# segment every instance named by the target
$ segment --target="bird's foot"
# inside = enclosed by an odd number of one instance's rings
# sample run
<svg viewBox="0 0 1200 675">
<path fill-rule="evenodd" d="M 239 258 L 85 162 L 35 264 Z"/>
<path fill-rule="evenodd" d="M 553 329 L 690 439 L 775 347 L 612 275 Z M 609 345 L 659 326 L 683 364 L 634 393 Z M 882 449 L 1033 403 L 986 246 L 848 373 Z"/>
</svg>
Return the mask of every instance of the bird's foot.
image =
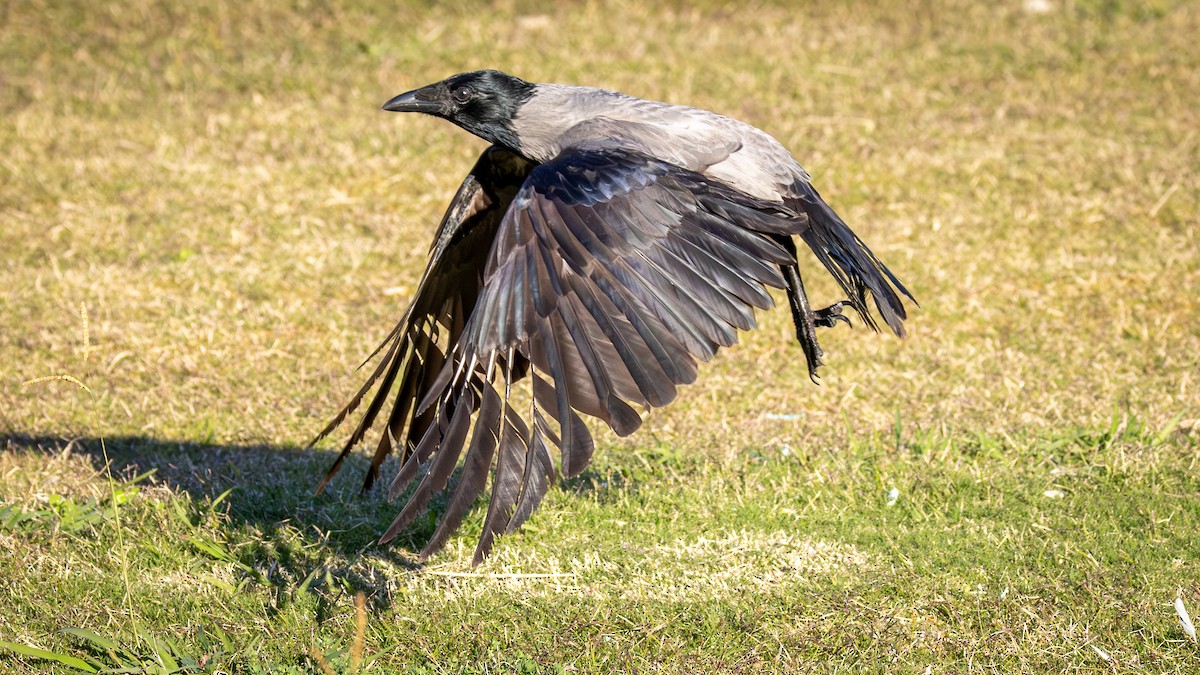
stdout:
<svg viewBox="0 0 1200 675">
<path fill-rule="evenodd" d="M 850 304 L 850 301 L 840 301 L 822 309 L 813 312 L 814 324 L 816 326 L 830 328 L 834 326 L 839 322 L 845 322 L 848 326 L 852 325 L 848 317 L 842 312 L 842 308 Z"/>
</svg>

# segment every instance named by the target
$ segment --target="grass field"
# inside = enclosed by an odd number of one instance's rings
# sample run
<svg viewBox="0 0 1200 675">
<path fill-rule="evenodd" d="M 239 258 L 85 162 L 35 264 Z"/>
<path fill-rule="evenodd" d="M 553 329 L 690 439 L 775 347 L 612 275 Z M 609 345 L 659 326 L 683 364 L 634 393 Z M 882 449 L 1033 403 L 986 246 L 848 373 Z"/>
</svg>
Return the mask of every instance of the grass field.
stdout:
<svg viewBox="0 0 1200 675">
<path fill-rule="evenodd" d="M 514 672 L 1200 672 L 1200 650 L 1171 603 L 1200 612 L 1200 9 L 1189 1 L 942 2 L 670 3 L 451 5 L 325 0 L 174 3 L 25 0 L 0 6 L 0 671 L 505 673 Z M 433 521 L 422 522 L 390 549 L 372 544 L 399 506 L 357 492 L 362 456 L 319 498 L 311 495 L 335 445 L 303 446 L 361 381 L 355 368 L 394 323 L 415 285 L 436 220 L 483 143 L 443 122 L 377 110 L 391 95 L 465 69 L 496 66 L 532 80 L 586 83 L 718 110 L 766 128 L 794 151 L 828 199 L 921 300 L 904 342 L 856 327 L 823 333 L 828 365 L 820 386 L 809 384 L 786 310 L 761 315 L 761 328 L 702 368 L 700 381 L 626 440 L 601 432 L 592 469 L 552 490 L 539 513 L 479 568 L 468 567 L 483 510 L 424 568 L 412 562 Z M 832 281 L 809 274 L 817 302 L 837 300 Z"/>
</svg>

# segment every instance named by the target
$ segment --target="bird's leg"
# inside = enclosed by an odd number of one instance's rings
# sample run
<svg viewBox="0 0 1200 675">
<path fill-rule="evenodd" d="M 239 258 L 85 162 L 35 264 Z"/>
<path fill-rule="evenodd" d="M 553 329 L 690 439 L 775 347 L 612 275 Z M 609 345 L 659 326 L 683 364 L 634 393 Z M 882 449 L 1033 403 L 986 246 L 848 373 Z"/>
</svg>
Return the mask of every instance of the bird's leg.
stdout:
<svg viewBox="0 0 1200 675">
<path fill-rule="evenodd" d="M 849 300 L 837 302 L 827 307 L 815 311 L 813 321 L 815 326 L 830 328 L 834 327 L 839 322 L 845 322 L 848 326 L 852 325 L 848 317 L 842 312 L 842 308 L 851 304 Z"/>
<path fill-rule="evenodd" d="M 822 358 L 823 353 L 816 336 L 816 324 L 814 320 L 815 316 L 810 307 L 797 266 L 791 265 L 782 268 L 788 288 L 789 303 L 795 325 L 797 338 L 800 343 L 805 356 L 810 377 L 815 383 L 817 376 L 817 368 L 823 364 Z"/>
<path fill-rule="evenodd" d="M 789 302 L 797 338 L 805 355 L 807 368 L 811 379 L 816 382 L 817 368 L 823 364 L 821 359 L 823 352 L 816 338 L 816 317 L 810 306 L 797 265 L 780 265 L 787 288 Z M 792 237 L 784 235 L 775 238 L 795 259 L 796 253 L 795 243 Z"/>
<path fill-rule="evenodd" d="M 816 327 L 831 328 L 841 321 L 851 325 L 848 317 L 843 314 L 842 307 L 853 304 L 848 300 L 835 303 L 827 307 L 813 311 L 809 302 L 797 265 L 783 265 L 781 268 L 787 287 L 789 303 L 797 336 L 805 355 L 810 378 L 816 383 L 818 366 L 824 365 L 822 359 L 823 353 L 816 336 Z M 775 239 L 795 258 L 797 252 L 794 240 L 789 236 L 780 236 Z"/>
</svg>

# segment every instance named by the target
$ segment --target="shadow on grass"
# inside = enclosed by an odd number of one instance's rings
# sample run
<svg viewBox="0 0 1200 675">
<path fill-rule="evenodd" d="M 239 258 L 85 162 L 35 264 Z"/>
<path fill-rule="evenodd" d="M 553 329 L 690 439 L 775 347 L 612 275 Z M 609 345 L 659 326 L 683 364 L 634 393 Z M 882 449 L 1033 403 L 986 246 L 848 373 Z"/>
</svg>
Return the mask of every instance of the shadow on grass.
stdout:
<svg viewBox="0 0 1200 675">
<path fill-rule="evenodd" d="M 457 470 L 447 490 L 433 499 L 428 512 L 400 534 L 395 543 L 380 547 L 376 542 L 402 508 L 406 495 L 394 501 L 386 500 L 387 482 L 399 467 L 393 456 L 382 466 L 382 478 L 370 492 L 361 492 L 362 480 L 370 463 L 365 453 L 351 453 L 330 485 L 319 496 L 313 492 L 339 453 L 335 450 L 292 446 L 215 444 L 137 436 L 64 438 L 0 433 L 0 452 L 23 452 L 57 456 L 68 451 L 74 456 L 87 457 L 97 474 L 103 470 L 106 452 L 114 479 L 125 481 L 150 472 L 145 482 L 189 495 L 198 505 L 208 503 L 230 489 L 232 493 L 223 500 L 231 530 L 248 526 L 260 531 L 265 543 L 283 528 L 298 529 L 303 537 L 326 546 L 339 555 L 353 557 L 369 550 L 396 551 L 395 563 L 415 568 L 409 556 L 399 555 L 404 549 L 414 554 L 427 542 L 459 478 Z M 562 492 L 603 502 L 620 491 L 635 491 L 638 478 L 627 473 L 590 468 L 576 478 L 558 482 Z"/>
<path fill-rule="evenodd" d="M 97 472 L 103 471 L 106 452 L 114 479 L 127 480 L 151 471 L 145 482 L 188 495 L 199 504 L 209 502 L 228 490 L 233 490 L 225 500 L 231 528 L 254 526 L 267 538 L 284 526 L 300 530 L 304 537 L 325 542 L 335 553 L 350 556 L 372 547 L 402 506 L 384 499 L 386 486 L 380 486 L 365 495 L 360 492 L 362 476 L 368 465 L 367 458 L 356 454 L 348 458 L 338 476 L 319 496 L 313 492 L 338 453 L 334 450 L 270 445 L 209 444 L 138 436 L 65 438 L 8 434 L 0 436 L 0 448 L 5 452 L 31 452 L 57 456 L 68 450 L 73 456 L 86 456 Z M 432 534 L 432 525 L 419 522 L 398 539 L 399 546 L 412 550 Z"/>
</svg>

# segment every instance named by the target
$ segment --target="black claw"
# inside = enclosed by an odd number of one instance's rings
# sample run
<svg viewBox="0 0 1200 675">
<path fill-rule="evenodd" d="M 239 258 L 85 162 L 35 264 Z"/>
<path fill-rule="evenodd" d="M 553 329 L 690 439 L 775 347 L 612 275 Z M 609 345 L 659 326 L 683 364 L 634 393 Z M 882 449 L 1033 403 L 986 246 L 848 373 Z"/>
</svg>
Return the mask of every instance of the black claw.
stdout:
<svg viewBox="0 0 1200 675">
<path fill-rule="evenodd" d="M 815 326 L 830 328 L 834 326 L 839 322 L 845 322 L 848 326 L 852 326 L 848 317 L 841 312 L 843 307 L 850 304 L 849 301 L 841 301 L 822 309 L 813 312 Z"/>
</svg>

